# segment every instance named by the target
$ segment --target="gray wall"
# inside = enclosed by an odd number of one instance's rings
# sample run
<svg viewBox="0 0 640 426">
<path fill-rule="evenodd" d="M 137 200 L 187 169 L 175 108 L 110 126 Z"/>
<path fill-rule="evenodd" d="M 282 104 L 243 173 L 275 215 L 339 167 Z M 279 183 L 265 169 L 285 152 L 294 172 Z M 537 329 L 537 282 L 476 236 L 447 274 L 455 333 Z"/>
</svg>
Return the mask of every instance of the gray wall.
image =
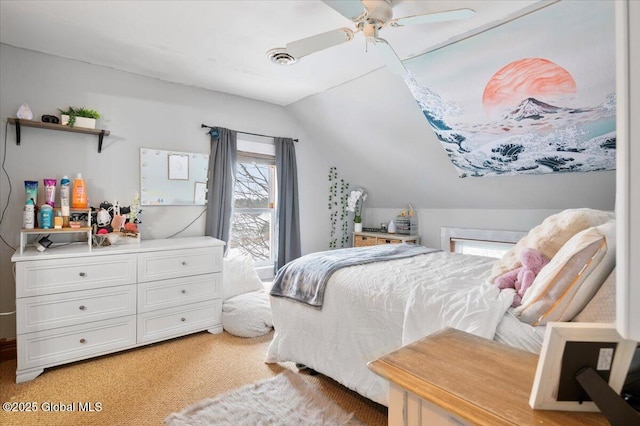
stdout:
<svg viewBox="0 0 640 426">
<path fill-rule="evenodd" d="M 297 148 L 303 253 L 328 249 L 330 225 L 327 205 L 329 167 L 336 166 L 343 177 L 354 186 L 364 186 L 369 192 L 364 218 L 366 225 L 388 220 L 410 201 L 420 212 L 420 233 L 425 245 L 439 245 L 439 226 L 451 226 L 525 230 L 532 227 L 550 213 L 570 207 L 614 208 L 615 174 L 611 172 L 541 176 L 459 179 L 403 83 L 382 69 L 324 93 L 307 98 L 285 108 L 267 103 L 180 85 L 20 49 L 0 44 L 0 121 L 14 116 L 21 103 L 28 103 L 37 119 L 43 114 L 56 114 L 59 107 L 83 106 L 99 110 L 104 116 L 97 125 L 111 131 L 101 154 L 97 154 L 97 137 L 27 128 L 22 130 L 22 146 L 15 146 L 15 126 L 8 126 L 5 166 L 11 182 L 11 193 L 0 233 L 13 248 L 18 245 L 24 199 L 23 181 L 84 173 L 91 205 L 116 199 L 127 206 L 139 188 L 139 147 L 209 153 L 209 139 L 199 125 L 203 123 L 263 134 L 300 138 Z M 164 238 L 183 228 L 199 215 L 203 207 L 167 207 L 143 208 L 141 230 L 143 239 Z M 15 291 L 10 258 L 14 251 L 0 241 L 0 312 L 14 310 Z M 15 337 L 15 316 L 1 316 L 0 337 Z M 4 209 L 9 189 L 7 178 L 3 172 L 0 176 L 0 209 Z M 201 218 L 179 236 L 203 235 L 205 222 Z"/>
<path fill-rule="evenodd" d="M 0 234 L 14 248 L 18 246 L 24 200 L 24 180 L 38 180 L 42 195 L 42 178 L 60 178 L 66 174 L 72 177 L 80 171 L 86 179 L 90 204 L 94 206 L 105 200 L 118 200 L 124 205 L 130 205 L 139 186 L 139 147 L 146 147 L 209 154 L 210 142 L 205 129 L 200 128 L 200 123 L 271 135 L 299 137 L 300 133 L 296 124 L 283 107 L 248 99 L 165 82 L 115 70 L 28 51 L 0 44 L 0 120 L 6 124 L 6 117 L 14 117 L 21 104 L 27 102 L 37 121 L 44 114 L 57 114 L 60 107 L 83 106 L 97 110 L 103 115 L 97 126 L 111 130 L 111 135 L 105 138 L 102 154 L 97 152 L 98 138 L 93 136 L 23 127 L 20 147 L 15 144 L 15 127 L 8 125 L 5 166 L 11 183 L 11 191 Z M 141 230 L 143 239 L 163 238 L 180 230 L 199 215 L 203 207 L 166 206 L 143 208 Z M 14 311 L 15 290 L 10 259 L 14 251 L 0 241 L 0 312 Z M 0 338 L 15 336 L 14 316 L 0 316 Z M 204 235 L 204 220 L 203 216 L 179 236 Z M 0 188 L 0 211 L 4 208 L 10 188 L 7 179 L 2 172 Z"/>
</svg>

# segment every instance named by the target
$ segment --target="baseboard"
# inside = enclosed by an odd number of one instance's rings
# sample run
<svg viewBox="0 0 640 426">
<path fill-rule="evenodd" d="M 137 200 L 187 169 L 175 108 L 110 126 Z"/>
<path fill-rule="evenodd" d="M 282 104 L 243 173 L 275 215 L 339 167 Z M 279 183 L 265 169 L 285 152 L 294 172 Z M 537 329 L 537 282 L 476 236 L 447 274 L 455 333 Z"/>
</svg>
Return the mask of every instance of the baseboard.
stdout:
<svg viewBox="0 0 640 426">
<path fill-rule="evenodd" d="M 16 339 L 8 339 L 4 338 L 0 340 L 0 362 L 17 359 Z"/>
</svg>

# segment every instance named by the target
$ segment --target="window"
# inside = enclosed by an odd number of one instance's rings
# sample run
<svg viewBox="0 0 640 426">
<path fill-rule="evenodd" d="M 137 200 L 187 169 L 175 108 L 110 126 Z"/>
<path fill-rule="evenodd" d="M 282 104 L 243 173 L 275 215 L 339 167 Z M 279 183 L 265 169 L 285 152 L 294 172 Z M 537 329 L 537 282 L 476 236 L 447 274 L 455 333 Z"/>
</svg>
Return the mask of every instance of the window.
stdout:
<svg viewBox="0 0 640 426">
<path fill-rule="evenodd" d="M 230 249 L 231 253 L 237 253 L 253 257 L 255 267 L 262 278 L 273 276 L 273 267 L 276 255 L 275 244 L 275 224 L 276 190 L 275 149 L 272 139 L 266 138 L 269 143 L 238 139 L 238 151 L 234 192 L 234 207 L 231 224 Z"/>
<path fill-rule="evenodd" d="M 489 241 L 482 241 L 466 239 L 453 238 L 451 241 L 453 247 L 453 251 L 457 253 L 488 257 L 501 258 L 514 244 Z"/>
<path fill-rule="evenodd" d="M 441 248 L 447 251 L 472 255 L 500 258 L 515 244 L 528 233 L 521 231 L 494 230 L 463 228 L 441 227 Z"/>
</svg>

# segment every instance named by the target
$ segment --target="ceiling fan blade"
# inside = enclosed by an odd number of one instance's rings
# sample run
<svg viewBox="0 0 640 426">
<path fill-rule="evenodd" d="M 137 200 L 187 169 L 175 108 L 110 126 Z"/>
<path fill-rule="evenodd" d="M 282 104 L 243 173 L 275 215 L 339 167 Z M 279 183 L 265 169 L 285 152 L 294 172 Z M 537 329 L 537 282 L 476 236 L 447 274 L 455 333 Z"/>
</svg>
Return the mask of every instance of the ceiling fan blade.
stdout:
<svg viewBox="0 0 640 426">
<path fill-rule="evenodd" d="M 457 9 L 448 11 L 426 14 L 409 16 L 392 20 L 388 25 L 394 27 L 400 26 L 421 24 L 439 22 L 457 20 L 467 19 L 475 15 L 475 11 L 471 9 Z"/>
<path fill-rule="evenodd" d="M 363 3 L 359 0 L 321 0 L 326 4 L 339 13 L 349 19 L 353 21 L 357 18 L 364 13 L 365 9 Z"/>
<path fill-rule="evenodd" d="M 392 47 L 388 43 L 385 39 L 380 38 L 376 38 L 372 40 L 374 46 L 378 53 L 384 60 L 388 69 L 395 74 L 396 74 L 403 78 L 408 74 L 408 72 L 404 65 Z"/>
<path fill-rule="evenodd" d="M 353 38 L 353 30 L 346 28 L 339 28 L 341 29 L 334 30 L 324 33 L 319 34 L 287 44 L 285 49 L 291 55 L 298 59 L 318 51 L 347 42 Z"/>
</svg>

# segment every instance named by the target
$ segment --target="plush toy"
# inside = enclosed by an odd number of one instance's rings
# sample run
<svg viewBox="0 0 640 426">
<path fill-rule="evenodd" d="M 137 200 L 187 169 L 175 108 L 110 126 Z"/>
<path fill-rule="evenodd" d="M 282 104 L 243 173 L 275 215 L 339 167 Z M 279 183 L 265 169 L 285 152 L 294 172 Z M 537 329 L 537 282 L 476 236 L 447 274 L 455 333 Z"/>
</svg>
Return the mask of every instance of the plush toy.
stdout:
<svg viewBox="0 0 640 426">
<path fill-rule="evenodd" d="M 523 297 L 527 289 L 531 286 L 541 269 L 550 262 L 549 260 L 536 250 L 529 248 L 523 248 L 520 253 L 520 260 L 523 266 L 505 273 L 497 277 L 494 282 L 500 289 L 511 288 L 517 290 L 511 307 L 516 307 L 520 305 Z"/>
</svg>

